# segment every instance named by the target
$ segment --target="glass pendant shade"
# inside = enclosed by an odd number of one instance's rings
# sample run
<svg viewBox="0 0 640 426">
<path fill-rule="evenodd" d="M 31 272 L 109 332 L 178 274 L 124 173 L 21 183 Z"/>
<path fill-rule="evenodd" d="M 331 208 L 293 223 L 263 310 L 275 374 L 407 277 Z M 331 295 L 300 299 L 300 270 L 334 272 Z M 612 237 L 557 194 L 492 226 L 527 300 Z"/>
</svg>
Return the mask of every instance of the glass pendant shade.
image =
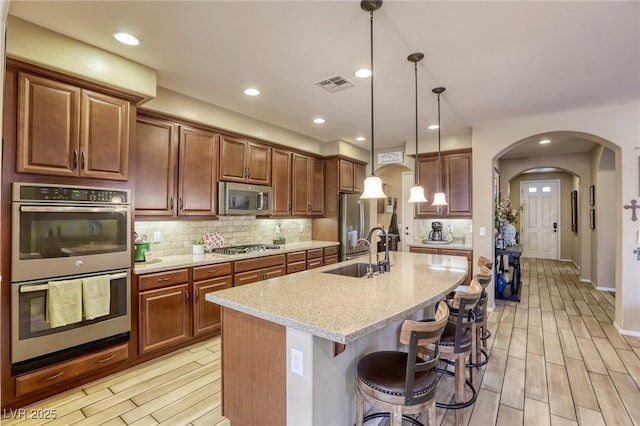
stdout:
<svg viewBox="0 0 640 426">
<path fill-rule="evenodd" d="M 447 206 L 448 204 L 446 200 L 446 196 L 445 193 L 439 192 L 434 194 L 434 200 L 432 204 L 434 206 Z"/>
<path fill-rule="evenodd" d="M 425 198 L 424 192 L 424 188 L 423 187 L 418 185 L 415 185 L 410 188 L 410 197 L 408 201 L 408 203 L 416 203 L 425 202 L 429 201 Z"/>
<path fill-rule="evenodd" d="M 382 188 L 382 182 L 380 178 L 373 175 L 366 178 L 364 182 L 364 189 L 363 193 L 360 197 L 360 199 L 386 199 L 387 197 L 384 192 Z"/>
</svg>

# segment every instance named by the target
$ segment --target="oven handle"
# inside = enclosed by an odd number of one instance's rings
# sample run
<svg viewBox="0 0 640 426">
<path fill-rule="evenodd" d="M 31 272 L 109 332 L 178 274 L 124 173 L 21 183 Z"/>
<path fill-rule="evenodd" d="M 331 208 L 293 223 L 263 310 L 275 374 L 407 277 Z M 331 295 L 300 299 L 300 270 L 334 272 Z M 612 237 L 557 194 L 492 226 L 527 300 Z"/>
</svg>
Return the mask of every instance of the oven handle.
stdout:
<svg viewBox="0 0 640 426">
<path fill-rule="evenodd" d="M 48 284 L 40 284 L 38 285 L 24 285 L 19 288 L 20 293 L 24 293 L 48 290 Z M 109 279 L 112 280 L 123 278 L 127 278 L 128 274 L 127 272 L 120 273 L 109 275 Z"/>
<path fill-rule="evenodd" d="M 71 212 L 69 213 L 78 212 L 109 212 L 124 213 L 128 212 L 128 208 L 123 206 L 111 207 L 86 207 L 64 206 L 21 206 L 19 211 L 26 212 Z"/>
</svg>

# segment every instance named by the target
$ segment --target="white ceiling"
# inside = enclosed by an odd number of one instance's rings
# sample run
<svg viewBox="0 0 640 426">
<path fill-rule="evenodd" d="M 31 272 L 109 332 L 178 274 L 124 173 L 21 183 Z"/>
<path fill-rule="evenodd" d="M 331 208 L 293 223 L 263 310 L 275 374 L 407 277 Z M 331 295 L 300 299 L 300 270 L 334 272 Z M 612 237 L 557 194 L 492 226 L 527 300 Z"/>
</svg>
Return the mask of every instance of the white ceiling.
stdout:
<svg viewBox="0 0 640 426">
<path fill-rule="evenodd" d="M 517 116 L 547 113 L 576 107 L 619 102 L 640 98 L 640 2 L 578 1 L 492 1 L 387 1 L 374 15 L 375 131 L 376 148 L 396 147 L 406 141 L 414 142 L 414 71 L 406 55 L 418 51 L 425 54 L 418 73 L 420 140 L 434 136 L 425 126 L 437 120 L 435 95 L 430 90 L 438 85 L 448 88 L 442 96 L 442 134 L 459 133 L 477 124 Z M 369 64 L 369 15 L 354 1 L 12 1 L 8 13 L 113 52 L 156 69 L 161 86 L 324 141 L 340 139 L 368 148 L 371 141 L 355 142 L 355 136 L 370 134 L 370 82 L 356 78 L 352 73 Z M 317 81 L 340 74 L 357 84 L 354 88 L 331 94 L 314 85 Z M 141 39 L 138 47 L 122 46 L 112 38 L 113 31 L 129 31 Z M 252 98 L 241 93 L 248 86 L 260 88 L 262 95 Z M 326 119 L 324 126 L 311 123 L 316 115 Z"/>
</svg>

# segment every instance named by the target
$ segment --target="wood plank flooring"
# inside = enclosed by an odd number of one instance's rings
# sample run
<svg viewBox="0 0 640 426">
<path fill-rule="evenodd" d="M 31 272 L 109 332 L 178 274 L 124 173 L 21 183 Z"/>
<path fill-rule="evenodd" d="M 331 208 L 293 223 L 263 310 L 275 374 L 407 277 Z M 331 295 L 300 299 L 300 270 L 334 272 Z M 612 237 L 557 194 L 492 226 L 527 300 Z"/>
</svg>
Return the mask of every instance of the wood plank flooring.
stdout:
<svg viewBox="0 0 640 426">
<path fill-rule="evenodd" d="M 522 259 L 522 302 L 498 302 L 488 321 L 492 336 L 488 341 L 489 363 L 476 374 L 476 387 L 480 388 L 475 405 L 464 410 L 464 423 L 470 425 L 550 425 L 625 425 L 640 424 L 640 338 L 621 336 L 613 327 L 614 298 L 610 293 L 595 291 L 591 285 L 580 282 L 576 268 L 571 263 L 529 259 Z M 1 425 L 148 425 L 195 426 L 230 425 L 220 414 L 220 338 L 210 340 L 26 407 L 27 414 L 32 409 L 56 410 L 57 419 L 49 421 L 3 417 Z M 438 383 L 438 401 L 452 397 L 453 388 L 447 376 Z M 438 408 L 438 425 L 455 425 L 455 413 Z M 418 419 L 427 424 L 422 416 Z"/>
</svg>

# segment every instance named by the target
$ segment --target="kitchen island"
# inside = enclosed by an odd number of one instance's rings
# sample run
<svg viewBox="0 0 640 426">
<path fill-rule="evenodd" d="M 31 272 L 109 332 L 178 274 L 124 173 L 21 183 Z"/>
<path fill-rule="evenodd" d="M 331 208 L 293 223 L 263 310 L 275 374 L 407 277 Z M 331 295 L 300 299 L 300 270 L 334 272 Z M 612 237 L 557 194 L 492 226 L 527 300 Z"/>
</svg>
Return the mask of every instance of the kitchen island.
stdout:
<svg viewBox="0 0 640 426">
<path fill-rule="evenodd" d="M 363 355 L 374 351 L 398 349 L 398 333 L 402 321 L 409 318 L 420 319 L 428 316 L 434 304 L 462 282 L 467 272 L 467 258 L 454 256 L 433 263 L 431 255 L 391 252 L 391 272 L 368 279 L 326 273 L 339 267 L 358 263 L 359 259 L 207 294 L 206 300 L 222 305 L 223 414 L 234 424 L 305 425 L 324 425 L 353 424 L 355 420 L 356 364 Z"/>
</svg>

